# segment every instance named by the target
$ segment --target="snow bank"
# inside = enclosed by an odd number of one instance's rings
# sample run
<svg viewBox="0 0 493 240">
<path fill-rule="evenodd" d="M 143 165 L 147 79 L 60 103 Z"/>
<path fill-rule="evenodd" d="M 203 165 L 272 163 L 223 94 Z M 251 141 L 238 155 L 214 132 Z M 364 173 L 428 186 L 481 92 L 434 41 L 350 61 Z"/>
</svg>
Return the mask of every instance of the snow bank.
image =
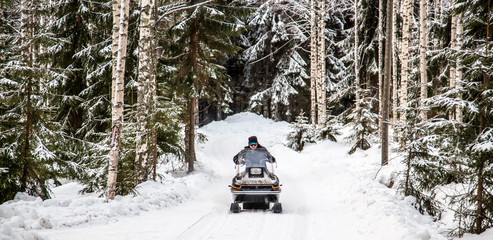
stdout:
<svg viewBox="0 0 493 240">
<path fill-rule="evenodd" d="M 139 195 L 116 196 L 115 200 L 106 203 L 104 198 L 100 198 L 96 195 L 87 195 L 81 196 L 77 194 L 83 187 L 75 183 L 70 183 L 53 189 L 54 194 L 54 198 L 43 201 L 39 198 L 32 197 L 19 192 L 13 200 L 0 205 L 0 239 L 5 240 L 10 239 L 14 240 L 33 239 L 41 239 L 31 230 L 50 229 L 56 229 L 77 226 L 83 224 L 104 224 L 117 221 L 121 217 L 138 215 L 142 213 L 162 208 L 176 205 L 190 198 L 190 187 L 187 187 L 188 183 L 188 179 L 184 179 L 174 178 L 169 175 L 165 177 L 164 184 L 151 181 L 140 184 L 137 189 Z"/>
</svg>

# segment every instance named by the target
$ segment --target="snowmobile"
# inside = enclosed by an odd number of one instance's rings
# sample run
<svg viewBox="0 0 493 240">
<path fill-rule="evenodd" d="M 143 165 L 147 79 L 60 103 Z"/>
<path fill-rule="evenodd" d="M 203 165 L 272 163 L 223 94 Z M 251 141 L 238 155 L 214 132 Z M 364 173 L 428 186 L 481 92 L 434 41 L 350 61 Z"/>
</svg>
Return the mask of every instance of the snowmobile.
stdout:
<svg viewBox="0 0 493 240">
<path fill-rule="evenodd" d="M 239 213 L 241 210 L 240 204 L 242 204 L 243 209 L 261 209 L 268 210 L 272 202 L 272 212 L 277 213 L 282 213 L 282 206 L 279 201 L 279 197 L 281 192 L 281 186 L 278 178 L 274 173 L 274 164 L 271 159 L 269 159 L 270 154 L 265 150 L 256 149 L 258 150 L 246 150 L 239 154 L 238 159 L 238 163 L 235 167 L 237 172 L 236 176 L 232 179 L 232 185 L 230 185 L 233 201 L 229 210 L 233 213 Z"/>
</svg>

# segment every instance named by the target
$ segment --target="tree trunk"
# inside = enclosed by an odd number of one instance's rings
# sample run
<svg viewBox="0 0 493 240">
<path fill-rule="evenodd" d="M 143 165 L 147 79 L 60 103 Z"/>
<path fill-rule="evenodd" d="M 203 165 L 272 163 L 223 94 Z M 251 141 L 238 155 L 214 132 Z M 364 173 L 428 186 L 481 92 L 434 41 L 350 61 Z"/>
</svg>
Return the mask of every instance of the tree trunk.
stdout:
<svg viewBox="0 0 493 240">
<path fill-rule="evenodd" d="M 489 176 L 485 176 L 484 171 L 486 160 L 486 153 L 481 153 L 478 160 L 478 180 L 477 195 L 475 200 L 477 203 L 475 222 L 476 234 L 480 234 L 484 231 L 483 227 L 484 215 L 484 209 L 483 205 L 485 200 L 484 197 L 484 179 Z M 491 33 L 490 30 L 490 21 L 491 5 L 491 1 L 488 1 L 488 10 L 486 24 L 485 54 L 484 62 L 488 61 L 489 55 L 489 42 Z M 480 125 L 479 134 L 481 134 L 486 127 L 491 125 L 486 123 L 487 119 L 486 120 L 487 111 L 486 107 L 483 105 L 480 110 Z M 482 88 L 481 101 L 485 101 L 484 97 L 484 93 L 490 89 L 489 79 L 489 75 L 485 72 L 483 72 L 483 79 Z M 488 194 L 488 192 L 485 193 Z"/>
<path fill-rule="evenodd" d="M 263 117 L 268 118 L 270 117 L 270 113 L 269 100 L 268 98 L 264 97 L 262 101 L 263 102 L 262 107 L 263 113 Z"/>
<path fill-rule="evenodd" d="M 420 0 L 420 40 L 419 38 L 420 44 L 420 78 L 421 82 L 420 93 L 420 98 L 421 108 L 420 115 L 422 120 L 427 120 L 427 112 L 425 109 L 423 102 L 427 97 L 427 68 L 426 55 L 428 48 L 428 30 L 427 25 L 428 19 L 427 8 L 427 4 L 426 0 Z"/>
<path fill-rule="evenodd" d="M 194 172 L 194 163 L 196 159 L 195 148 L 195 128 L 197 121 L 197 117 L 198 113 L 197 109 L 198 105 L 198 98 L 193 94 L 195 94 L 191 88 L 190 90 L 190 94 L 191 95 L 187 96 L 185 119 L 185 160 L 188 165 L 188 173 Z M 191 24 L 189 41 L 189 50 L 188 61 L 193 70 L 197 65 L 197 60 L 200 48 L 199 43 L 199 23 L 197 19 L 193 19 Z M 193 80 L 194 89 L 198 91 L 203 87 L 201 82 L 195 77 Z M 191 2 L 192 6 L 197 1 L 193 0 Z"/>
<path fill-rule="evenodd" d="M 111 88 L 110 97 L 112 100 L 115 98 L 114 93 L 115 93 L 116 83 L 115 79 L 117 67 L 117 62 L 116 60 L 118 56 L 118 52 L 119 30 L 119 26 L 121 13 L 120 9 L 121 3 L 122 0 L 113 0 L 112 6 L 113 16 L 112 40 L 112 84 Z"/>
<path fill-rule="evenodd" d="M 217 94 L 217 102 L 216 119 L 217 121 L 221 121 L 222 119 L 222 107 L 224 102 L 223 99 L 223 92 L 221 88 L 219 88 Z"/>
<path fill-rule="evenodd" d="M 450 50 L 453 52 L 457 51 L 456 46 L 456 34 L 457 18 L 454 14 L 451 19 L 451 29 Z M 450 69 L 449 76 L 449 85 L 450 89 L 455 89 L 456 87 L 456 64 L 451 60 L 449 60 Z M 449 119 L 455 119 L 455 110 L 453 109 L 448 113 L 449 115 Z"/>
<path fill-rule="evenodd" d="M 385 64 L 384 68 L 385 70 L 385 74 L 383 82 L 383 90 L 382 117 L 383 126 L 382 130 L 382 154 L 381 165 L 383 166 L 388 164 L 389 154 L 389 141 L 388 137 L 389 133 L 389 103 L 391 75 L 392 57 L 392 37 L 393 6 L 393 0 L 388 0 L 387 3 L 386 21 L 387 23 L 386 35 L 385 50 Z"/>
<path fill-rule="evenodd" d="M 317 69 L 318 63 L 317 52 L 317 20 L 316 22 L 317 17 L 316 2 L 315 0 L 311 0 L 311 5 L 310 12 L 311 16 L 310 21 L 311 25 L 310 46 L 310 92 L 311 108 L 310 112 L 311 122 L 314 127 L 317 122 L 317 100 L 316 98 L 317 94 L 316 90 L 317 76 Z"/>
<path fill-rule="evenodd" d="M 190 173 L 194 171 L 194 163 L 196 159 L 195 148 L 195 118 L 196 98 L 191 98 L 187 100 L 187 111 L 185 119 L 186 123 L 185 130 L 185 159 L 188 166 L 188 172 Z"/>
<path fill-rule="evenodd" d="M 317 124 L 320 128 L 325 126 L 326 116 L 326 75 L 325 62 L 326 64 L 325 57 L 326 57 L 325 50 L 325 0 L 321 0 L 319 3 L 319 9 L 318 28 L 319 26 L 318 35 L 319 33 L 318 40 L 318 72 L 317 95 L 318 95 L 317 100 L 318 114 Z"/>
<path fill-rule="evenodd" d="M 392 36 L 393 40 L 392 49 L 393 62 L 392 66 L 392 126 L 395 131 L 395 127 L 398 121 L 398 114 L 397 110 L 398 106 L 398 72 L 397 65 L 399 53 L 399 46 L 397 38 L 397 28 L 398 30 L 397 21 L 397 14 L 400 8 L 400 0 L 394 0 L 393 6 L 394 12 L 392 19 Z M 395 133 L 395 138 L 397 135 Z"/>
<path fill-rule="evenodd" d="M 400 105 L 401 110 L 400 121 L 399 123 L 402 128 L 406 125 L 407 113 L 408 98 L 407 94 L 408 90 L 409 66 L 410 55 L 409 46 L 410 41 L 411 37 L 410 27 L 412 20 L 412 0 L 404 0 L 404 4 L 403 6 L 404 10 L 403 17 L 403 27 L 402 33 L 403 37 L 402 44 L 402 57 L 401 72 Z M 403 129 L 399 133 L 399 140 L 402 146 L 404 142 Z"/>
<path fill-rule="evenodd" d="M 120 143 L 121 133 L 123 126 L 124 89 L 124 81 L 125 65 L 127 41 L 128 29 L 129 0 L 117 0 L 118 4 L 113 3 L 114 11 L 119 11 L 120 15 L 119 22 L 116 28 L 114 26 L 113 31 L 118 30 L 117 53 L 117 58 L 113 60 L 116 61 L 116 69 L 113 73 L 114 91 L 112 95 L 112 131 L 110 143 L 110 154 L 108 174 L 107 195 L 108 199 L 113 200 L 116 194 L 116 184 Z"/>
<path fill-rule="evenodd" d="M 150 148 L 152 145 L 152 131 L 149 127 L 149 118 L 152 114 L 151 110 L 154 92 L 152 90 L 154 82 L 154 71 L 152 58 L 153 44 L 151 30 L 153 26 L 152 20 L 154 5 L 154 0 L 141 0 L 140 6 L 141 10 L 140 23 L 139 27 L 140 35 L 139 40 L 138 81 L 137 104 L 137 126 L 136 147 L 135 172 L 137 184 L 147 181 L 152 167 L 152 163 L 150 155 Z"/>
<path fill-rule="evenodd" d="M 359 1 L 355 0 L 354 3 L 354 21 L 355 25 L 354 30 L 355 37 L 354 38 L 354 54 L 355 86 L 355 95 L 356 109 L 360 109 L 360 88 L 361 90 L 359 71 L 359 56 L 358 52 L 359 46 L 359 38 L 358 34 L 359 16 L 358 5 Z"/>
<path fill-rule="evenodd" d="M 462 15 L 459 15 L 457 19 L 456 38 L 457 36 L 457 48 L 459 51 L 462 47 L 463 41 L 462 36 L 463 32 Z M 456 88 L 459 90 L 462 88 L 462 77 L 463 79 L 462 67 L 461 58 L 457 58 L 456 63 Z M 455 117 L 456 115 L 456 121 L 460 122 L 461 124 L 463 121 L 463 113 L 461 108 L 456 108 Z M 462 100 L 462 96 L 460 92 L 461 91 L 458 91 L 457 96 L 458 100 Z"/>
<path fill-rule="evenodd" d="M 359 23 L 358 18 L 359 18 L 358 5 L 358 0 L 354 0 L 354 74 L 355 78 L 354 81 L 356 86 L 355 93 L 356 104 L 356 108 L 359 109 L 360 97 L 361 99 L 360 92 L 361 86 L 359 72 L 359 53 L 358 55 L 359 44 L 358 27 Z"/>
<path fill-rule="evenodd" d="M 30 160 L 31 156 L 30 152 L 31 146 L 30 140 L 32 128 L 32 118 L 31 114 L 32 110 L 31 102 L 32 98 L 32 80 L 30 76 L 27 76 L 25 90 L 24 94 L 25 94 L 26 103 L 24 107 L 25 120 L 24 127 L 24 143 L 22 159 L 25 162 L 22 164 L 23 168 L 23 173 L 21 177 L 20 184 L 20 191 L 26 191 L 30 165 Z M 33 15 L 28 11 L 30 11 L 28 1 L 21 1 L 21 23 L 22 21 L 21 35 L 24 45 L 28 45 L 29 39 L 34 39 L 34 33 L 32 27 L 32 19 Z M 33 67 L 33 53 L 32 44 L 29 48 L 25 48 L 22 52 L 22 58 L 24 62 L 25 60 L 27 66 L 32 69 Z"/>
<path fill-rule="evenodd" d="M 384 49 L 383 22 L 384 11 L 384 7 L 383 0 L 379 0 L 379 6 L 378 27 L 378 93 L 379 93 L 378 97 L 379 103 L 378 109 L 379 116 L 382 116 L 382 112 L 383 92 L 382 88 L 383 86 L 383 77 Z M 380 120 L 379 119 L 380 131 L 380 135 L 381 133 L 382 125 L 382 121 Z"/>
</svg>

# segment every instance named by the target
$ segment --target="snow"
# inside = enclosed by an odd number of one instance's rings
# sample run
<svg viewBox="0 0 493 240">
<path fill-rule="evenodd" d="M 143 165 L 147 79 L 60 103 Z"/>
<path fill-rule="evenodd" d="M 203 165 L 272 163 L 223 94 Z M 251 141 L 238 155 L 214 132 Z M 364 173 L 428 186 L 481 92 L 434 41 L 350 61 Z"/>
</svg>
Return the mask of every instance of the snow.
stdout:
<svg viewBox="0 0 493 240">
<path fill-rule="evenodd" d="M 77 195 L 83 187 L 76 183 L 68 183 L 53 189 L 54 198 L 45 201 L 19 193 L 15 199 L 0 205 L 0 240 L 12 239 L 16 240 L 33 239 L 46 240 L 109 239 L 224 239 L 370 239 L 445 240 L 445 228 L 443 223 L 433 221 L 431 217 L 421 214 L 413 207 L 414 199 L 397 193 L 395 188 L 386 188 L 396 173 L 395 165 L 380 169 L 380 149 L 375 146 L 366 151 L 357 150 L 352 156 L 347 154 L 351 144 L 342 142 L 336 143 L 327 141 L 308 145 L 300 154 L 284 146 L 291 125 L 285 122 L 275 122 L 251 113 L 241 113 L 202 127 L 199 131 L 207 136 L 208 141 L 197 145 L 197 170 L 191 174 L 165 174 L 166 169 L 159 169 L 164 177 L 158 182 L 148 181 L 138 186 L 138 195 L 120 196 L 108 203 L 97 195 Z M 276 172 L 283 184 L 281 198 L 284 211 L 280 214 L 259 210 L 245 210 L 238 214 L 229 213 L 231 197 L 228 187 L 234 174 L 233 156 L 247 144 L 247 137 L 257 135 L 260 144 L 268 148 L 278 163 Z M 465 235 L 462 240 L 480 240 L 493 239 L 493 229 L 479 235 Z"/>
</svg>

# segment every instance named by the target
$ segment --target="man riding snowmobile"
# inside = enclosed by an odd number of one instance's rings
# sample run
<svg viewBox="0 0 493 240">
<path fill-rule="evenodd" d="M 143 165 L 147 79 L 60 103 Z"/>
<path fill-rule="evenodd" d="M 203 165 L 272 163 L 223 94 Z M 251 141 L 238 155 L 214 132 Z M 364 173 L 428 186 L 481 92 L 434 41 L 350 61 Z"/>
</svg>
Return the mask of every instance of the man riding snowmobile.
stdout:
<svg viewBox="0 0 493 240">
<path fill-rule="evenodd" d="M 234 156 L 233 160 L 236 164 L 237 174 L 233 179 L 232 185 L 230 185 L 233 196 L 233 202 L 230 209 L 233 213 L 241 212 L 240 203 L 242 203 L 244 209 L 270 209 L 270 203 L 273 203 L 272 212 L 277 213 L 282 212 L 282 206 L 279 202 L 279 196 L 281 191 L 278 177 L 274 173 L 274 168 L 271 164 L 275 163 L 275 158 L 269 153 L 265 147 L 259 145 L 256 136 L 249 137 L 249 145 L 242 150 L 238 154 Z M 269 163 L 271 169 L 269 169 L 267 163 Z"/>
</svg>

